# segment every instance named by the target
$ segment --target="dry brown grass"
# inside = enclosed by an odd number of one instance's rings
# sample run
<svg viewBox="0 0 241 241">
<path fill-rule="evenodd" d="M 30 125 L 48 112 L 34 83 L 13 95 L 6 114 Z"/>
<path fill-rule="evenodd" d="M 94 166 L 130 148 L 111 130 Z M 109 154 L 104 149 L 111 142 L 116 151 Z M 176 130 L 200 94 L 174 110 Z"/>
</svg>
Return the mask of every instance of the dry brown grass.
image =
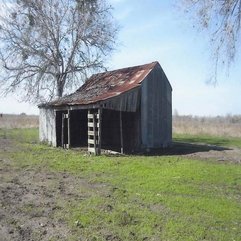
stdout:
<svg viewBox="0 0 241 241">
<path fill-rule="evenodd" d="M 0 128 L 4 129 L 19 128 L 37 128 L 39 125 L 39 117 L 36 115 L 28 115 L 24 114 L 18 115 L 2 114 L 2 116 L 0 116 Z"/>
<path fill-rule="evenodd" d="M 241 137 L 241 116 L 209 117 L 179 116 L 175 115 L 173 118 L 173 134 L 178 134 L 205 135 L 235 137 Z M 39 125 L 39 117 L 36 115 L 27 115 L 23 114 L 19 115 L 14 115 L 4 114 L 0 119 L 0 128 L 8 128 L 6 129 L 15 128 L 37 128 Z"/>
<path fill-rule="evenodd" d="M 241 116 L 228 116 L 230 115 L 223 117 L 217 116 L 219 117 L 204 117 L 182 116 L 174 116 L 173 119 L 173 133 L 176 134 L 180 134 L 203 135 L 220 136 L 233 137 L 241 137 Z"/>
</svg>

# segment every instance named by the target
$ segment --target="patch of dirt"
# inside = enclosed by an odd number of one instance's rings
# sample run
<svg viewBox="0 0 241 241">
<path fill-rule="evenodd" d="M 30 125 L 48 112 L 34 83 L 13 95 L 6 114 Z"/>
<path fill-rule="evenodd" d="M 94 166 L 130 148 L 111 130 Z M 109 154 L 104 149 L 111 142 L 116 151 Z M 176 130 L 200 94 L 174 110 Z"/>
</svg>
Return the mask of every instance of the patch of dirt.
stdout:
<svg viewBox="0 0 241 241">
<path fill-rule="evenodd" d="M 5 151 L 9 151 L 13 148 L 13 144 L 12 141 L 6 138 L 0 138 L 0 144 L 1 150 L 5 152 Z"/>
<path fill-rule="evenodd" d="M 235 148 L 231 148 L 233 149 L 212 150 L 211 150 L 203 152 L 197 152 L 189 154 L 183 155 L 186 157 L 194 159 L 207 160 L 212 160 L 220 162 L 229 162 L 234 163 L 241 164 L 241 149 Z"/>
<path fill-rule="evenodd" d="M 57 212 L 64 212 L 64 205 L 69 202 L 80 202 L 84 200 L 100 190 L 105 194 L 105 187 L 101 184 L 91 183 L 81 178 L 64 172 L 60 173 L 50 171 L 36 168 L 15 168 L 11 160 L 6 159 L 0 155 L 0 241 L 37 241 L 58 240 L 62 241 L 69 240 L 72 234 L 69 225 L 61 217 Z M 0 147 L 2 152 L 11 150 L 13 151 L 15 147 L 11 141 L 0 138 Z"/>
<path fill-rule="evenodd" d="M 69 231 L 66 224 L 61 220 L 57 220 L 54 216 L 55 210 L 63 208 L 59 204 L 62 200 L 66 200 L 70 195 L 74 195 L 76 199 L 82 199 L 81 193 L 72 193 L 66 190 L 66 185 L 75 185 L 77 180 L 64 179 L 65 174 L 53 174 L 29 169 L 25 171 L 21 169 L 13 169 L 8 167 L 8 163 L 5 159 L 4 167 L 0 171 L 1 180 L 0 187 L 0 231 L 1 235 L 0 240 L 49 240 L 52 238 L 56 238 L 56 240 L 68 240 Z"/>
<path fill-rule="evenodd" d="M 149 152 L 144 154 L 145 155 L 152 156 L 152 155 L 156 156 L 163 155 L 178 156 L 193 159 L 206 160 L 210 160 L 224 162 L 229 162 L 234 163 L 241 164 L 241 148 L 237 148 L 229 147 L 231 148 L 217 146 L 213 145 L 200 144 L 188 143 L 174 142 L 172 147 L 170 147 L 163 149 L 154 149 Z"/>
</svg>

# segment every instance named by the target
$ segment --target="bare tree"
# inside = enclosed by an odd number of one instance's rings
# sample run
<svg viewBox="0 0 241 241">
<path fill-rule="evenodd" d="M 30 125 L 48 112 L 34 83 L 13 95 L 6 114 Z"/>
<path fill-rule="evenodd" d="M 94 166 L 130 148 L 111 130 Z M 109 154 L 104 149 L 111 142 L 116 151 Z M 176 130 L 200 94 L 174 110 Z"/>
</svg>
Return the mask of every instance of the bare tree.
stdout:
<svg viewBox="0 0 241 241">
<path fill-rule="evenodd" d="M 217 80 L 218 71 L 227 66 L 227 70 L 234 61 L 239 47 L 240 35 L 241 13 L 241 0 L 182 0 L 181 3 L 182 7 L 184 7 L 185 12 L 190 14 L 195 21 L 194 26 L 198 26 L 209 31 L 210 36 L 210 40 L 212 53 L 212 58 L 214 61 L 214 73 L 213 80 L 215 84 Z"/>
<path fill-rule="evenodd" d="M 2 0 L 0 7 L 0 62 L 2 66 L 0 80 L 0 86 L 2 93 L 6 94 L 20 89 L 23 94 L 26 101 L 41 101 L 61 96 L 79 86 L 88 73 L 104 67 L 104 62 L 114 47 L 117 29 L 111 14 L 111 8 L 104 0 Z"/>
</svg>

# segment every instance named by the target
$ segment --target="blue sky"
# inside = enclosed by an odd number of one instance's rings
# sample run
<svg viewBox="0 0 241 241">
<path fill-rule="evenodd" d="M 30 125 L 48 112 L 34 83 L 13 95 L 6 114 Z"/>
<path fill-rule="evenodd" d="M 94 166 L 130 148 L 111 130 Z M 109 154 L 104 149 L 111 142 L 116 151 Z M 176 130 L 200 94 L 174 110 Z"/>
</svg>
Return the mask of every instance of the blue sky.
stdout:
<svg viewBox="0 0 241 241">
<path fill-rule="evenodd" d="M 205 84 L 212 70 L 209 50 L 208 39 L 206 33 L 198 33 L 192 26 L 193 23 L 174 5 L 174 1 L 142 0 L 110 0 L 111 3 L 114 8 L 113 14 L 120 26 L 119 36 L 118 40 L 120 44 L 108 63 L 109 69 L 114 69 L 148 63 L 155 61 L 159 61 L 169 80 L 173 88 L 173 110 L 177 110 L 179 114 L 206 116 L 210 116 L 232 114 L 241 114 L 241 110 L 240 106 L 241 100 L 241 79 L 240 81 L 241 71 L 240 67 L 241 62 L 238 57 L 235 63 L 230 69 L 229 77 L 225 74 L 220 75 L 216 86 Z M 0 112 L 7 113 L 21 113 L 21 112 L 38 114 L 38 108 L 26 104 L 17 102 L 13 96 L 0 99 Z"/>
</svg>

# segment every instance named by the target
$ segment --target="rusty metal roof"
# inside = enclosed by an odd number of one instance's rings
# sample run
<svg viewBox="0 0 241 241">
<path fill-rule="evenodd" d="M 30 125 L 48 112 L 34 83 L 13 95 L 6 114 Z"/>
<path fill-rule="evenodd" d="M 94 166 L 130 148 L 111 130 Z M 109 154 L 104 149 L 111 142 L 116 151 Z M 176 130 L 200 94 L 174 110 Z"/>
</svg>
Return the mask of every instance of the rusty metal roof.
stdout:
<svg viewBox="0 0 241 241">
<path fill-rule="evenodd" d="M 63 97 L 57 100 L 39 106 L 57 106 L 55 107 L 66 105 L 83 105 L 94 104 L 98 102 L 106 100 L 120 95 L 128 91 L 140 86 L 141 83 L 154 67 L 160 63 L 156 62 L 151 62 L 153 63 L 143 65 L 125 68 L 101 73 L 92 75 L 77 91 L 69 95 Z"/>
</svg>

